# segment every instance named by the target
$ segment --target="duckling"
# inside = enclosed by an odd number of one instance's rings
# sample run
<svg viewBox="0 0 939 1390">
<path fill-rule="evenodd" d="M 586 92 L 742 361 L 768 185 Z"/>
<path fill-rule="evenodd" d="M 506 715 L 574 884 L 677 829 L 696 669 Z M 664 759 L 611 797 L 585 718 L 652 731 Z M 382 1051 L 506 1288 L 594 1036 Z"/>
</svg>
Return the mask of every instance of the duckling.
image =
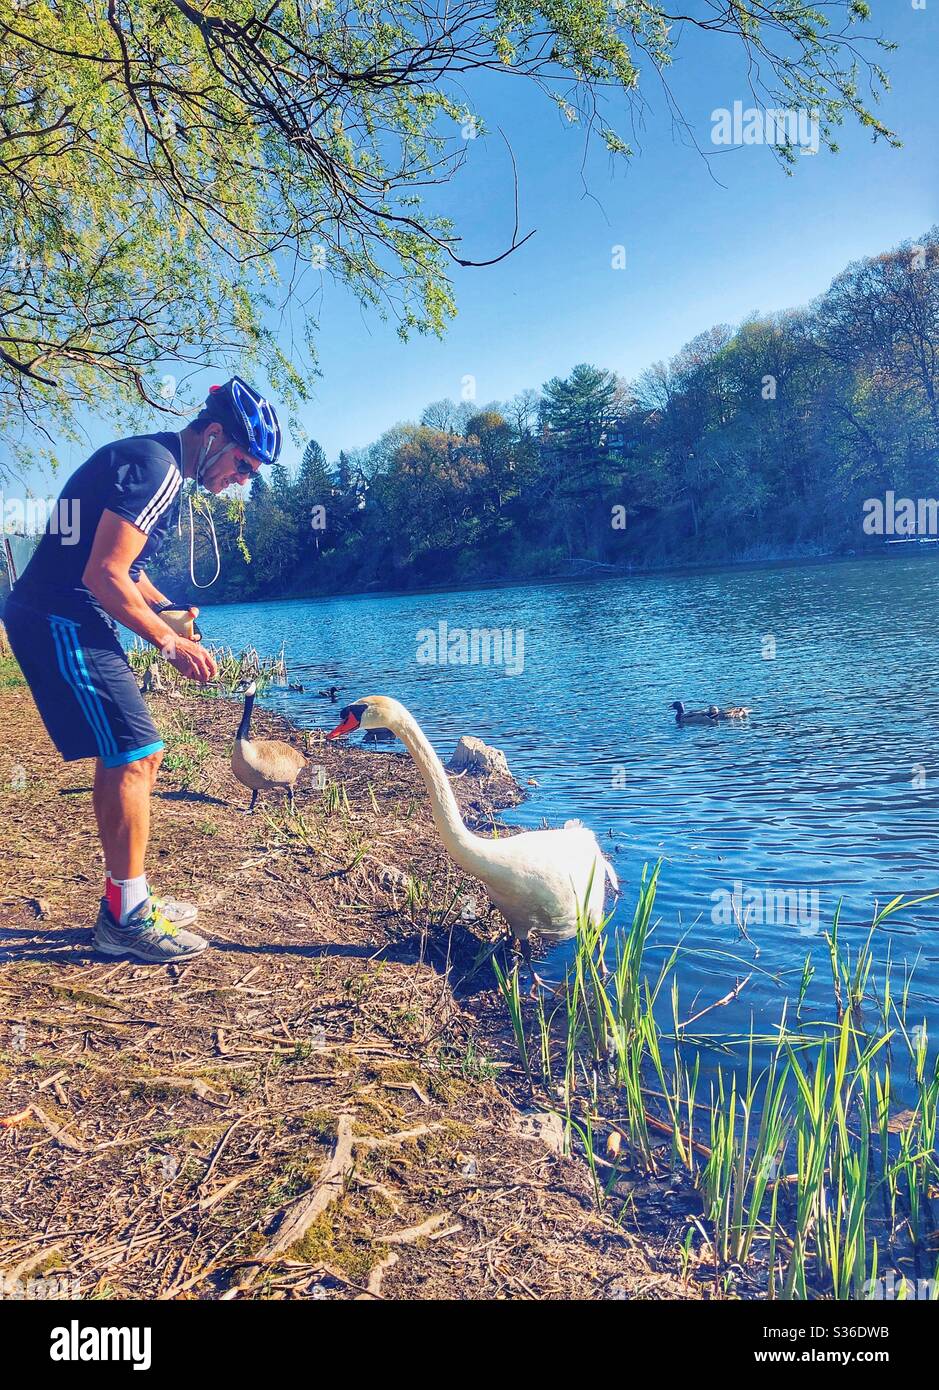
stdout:
<svg viewBox="0 0 939 1390">
<path fill-rule="evenodd" d="M 732 706 L 722 710 L 718 706 L 711 705 L 708 712 L 713 719 L 725 720 L 746 719 L 751 712 L 751 707 Z"/>
<path fill-rule="evenodd" d="M 681 701 L 675 701 L 669 706 L 676 711 L 676 722 L 679 726 L 692 725 L 713 725 L 718 717 L 710 712 L 717 707 L 711 707 L 709 711 L 697 710 L 687 710 Z"/>
<path fill-rule="evenodd" d="M 331 686 L 316 693 L 319 698 L 329 699 L 333 703 L 337 703 L 337 696 L 339 688 L 334 686 Z"/>
<path fill-rule="evenodd" d="M 256 682 L 252 680 L 246 688 L 242 718 L 237 733 L 231 760 L 232 771 L 236 778 L 253 791 L 248 811 L 253 813 L 259 792 L 287 788 L 291 813 L 294 808 L 294 784 L 306 764 L 306 758 L 290 744 L 280 740 L 265 739 L 254 741 L 249 737 L 253 706 L 256 694 Z"/>
</svg>

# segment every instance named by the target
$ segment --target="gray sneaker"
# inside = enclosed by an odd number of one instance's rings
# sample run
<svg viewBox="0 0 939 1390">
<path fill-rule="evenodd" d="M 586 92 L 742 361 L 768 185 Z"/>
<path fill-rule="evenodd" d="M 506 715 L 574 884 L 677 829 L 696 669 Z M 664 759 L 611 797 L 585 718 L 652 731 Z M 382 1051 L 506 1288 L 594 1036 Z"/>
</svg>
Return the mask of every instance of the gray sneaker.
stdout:
<svg viewBox="0 0 939 1390">
<path fill-rule="evenodd" d="M 94 949 L 99 953 L 110 956 L 129 955 L 147 963 L 166 964 L 188 960 L 202 953 L 208 946 L 206 939 L 172 924 L 151 900 L 146 900 L 133 912 L 127 925 L 121 927 L 111 913 L 106 900 L 102 899 L 93 934 Z"/>
</svg>

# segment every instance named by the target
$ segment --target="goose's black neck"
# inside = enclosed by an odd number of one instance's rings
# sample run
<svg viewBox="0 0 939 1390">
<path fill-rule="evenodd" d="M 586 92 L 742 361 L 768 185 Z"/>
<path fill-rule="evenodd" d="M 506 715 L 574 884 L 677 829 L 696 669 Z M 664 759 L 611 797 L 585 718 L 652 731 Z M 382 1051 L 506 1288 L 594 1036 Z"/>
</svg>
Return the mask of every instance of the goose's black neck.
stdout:
<svg viewBox="0 0 939 1390">
<path fill-rule="evenodd" d="M 238 740 L 248 739 L 250 735 L 250 728 L 255 694 L 245 696 L 243 712 L 241 721 L 236 736 Z"/>
</svg>

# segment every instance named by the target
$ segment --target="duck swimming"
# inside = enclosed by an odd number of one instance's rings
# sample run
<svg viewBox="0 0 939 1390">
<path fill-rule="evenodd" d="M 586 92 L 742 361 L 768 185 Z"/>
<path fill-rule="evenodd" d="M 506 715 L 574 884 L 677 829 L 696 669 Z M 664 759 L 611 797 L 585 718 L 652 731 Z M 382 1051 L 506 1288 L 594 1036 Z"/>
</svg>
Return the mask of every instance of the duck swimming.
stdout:
<svg viewBox="0 0 939 1390">
<path fill-rule="evenodd" d="M 319 698 L 329 699 L 332 703 L 336 703 L 338 691 L 339 687 L 331 686 L 316 693 Z"/>
<path fill-rule="evenodd" d="M 744 719 L 748 718 L 752 707 L 732 706 L 722 709 L 713 705 L 709 707 L 708 713 L 713 719 L 724 720 L 731 720 Z"/>
<path fill-rule="evenodd" d="M 692 725 L 714 725 L 717 721 L 717 714 L 710 711 L 716 711 L 716 706 L 711 706 L 708 711 L 700 710 L 687 710 L 681 701 L 675 701 L 669 706 L 676 711 L 676 722 L 679 726 Z"/>
</svg>

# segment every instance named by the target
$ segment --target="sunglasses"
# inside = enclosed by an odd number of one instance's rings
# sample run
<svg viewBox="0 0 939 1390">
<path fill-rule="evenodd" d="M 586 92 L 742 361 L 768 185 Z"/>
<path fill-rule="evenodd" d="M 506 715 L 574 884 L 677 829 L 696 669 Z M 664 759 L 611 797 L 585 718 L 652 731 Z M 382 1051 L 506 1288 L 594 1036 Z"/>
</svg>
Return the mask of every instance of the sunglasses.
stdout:
<svg viewBox="0 0 939 1390">
<path fill-rule="evenodd" d="M 238 477 L 242 479 L 247 479 L 253 477 L 259 470 L 243 459 L 236 464 L 235 471 Z"/>
<path fill-rule="evenodd" d="M 237 477 L 241 480 L 246 480 L 252 478 L 260 471 L 260 461 L 256 465 L 244 458 L 239 458 L 234 465 L 234 470 Z M 210 457 L 213 463 L 230 450 L 243 447 L 235 442 L 228 442 Z"/>
</svg>

